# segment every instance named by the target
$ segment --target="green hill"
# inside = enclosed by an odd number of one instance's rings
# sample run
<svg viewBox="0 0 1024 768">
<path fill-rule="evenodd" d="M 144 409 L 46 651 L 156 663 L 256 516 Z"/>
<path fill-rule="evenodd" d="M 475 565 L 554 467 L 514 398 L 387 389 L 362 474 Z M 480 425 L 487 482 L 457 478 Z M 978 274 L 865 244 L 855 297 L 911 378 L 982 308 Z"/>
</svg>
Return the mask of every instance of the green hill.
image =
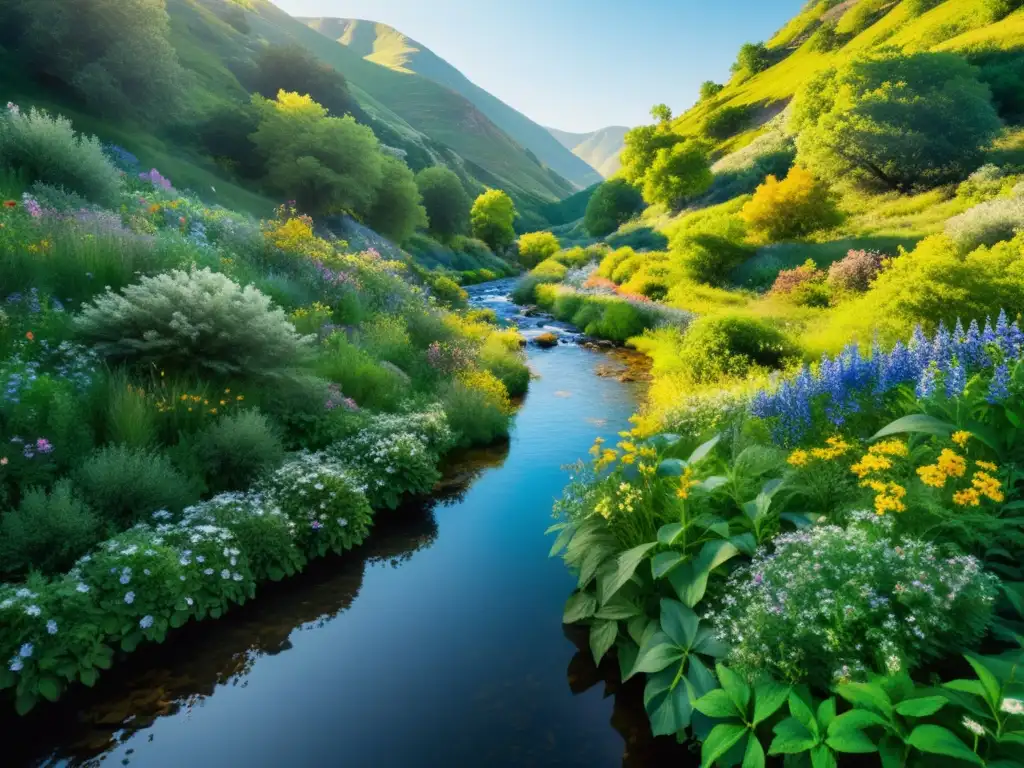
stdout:
<svg viewBox="0 0 1024 768">
<path fill-rule="evenodd" d="M 560 175 L 582 188 L 600 181 L 601 176 L 583 155 L 575 154 L 553 138 L 548 131 L 468 79 L 457 69 L 424 46 L 385 24 L 353 19 L 330 18 L 301 19 L 312 28 L 335 41 L 365 60 L 406 76 L 418 75 L 462 95 L 478 109 L 519 144 Z M 387 82 L 397 84 L 397 78 Z"/>
<path fill-rule="evenodd" d="M 619 156 L 623 147 L 625 134 L 629 129 L 623 126 L 611 126 L 588 133 L 571 133 L 552 128 L 547 129 L 561 144 L 598 171 L 603 178 L 608 178 L 615 174 L 620 168 Z"/>
</svg>

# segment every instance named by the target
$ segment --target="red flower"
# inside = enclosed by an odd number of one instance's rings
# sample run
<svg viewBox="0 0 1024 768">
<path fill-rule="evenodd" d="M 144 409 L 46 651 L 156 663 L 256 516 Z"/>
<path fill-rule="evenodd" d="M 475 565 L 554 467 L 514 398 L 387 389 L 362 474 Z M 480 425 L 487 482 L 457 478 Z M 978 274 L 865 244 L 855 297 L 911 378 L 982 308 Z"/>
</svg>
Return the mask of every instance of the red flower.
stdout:
<svg viewBox="0 0 1024 768">
<path fill-rule="evenodd" d="M 17 202 L 14 200 L 6 200 L 3 204 L 4 208 L 13 209 L 17 207 Z"/>
<path fill-rule="evenodd" d="M 30 341 L 34 341 L 34 336 L 33 332 L 29 331 L 25 334 L 26 339 Z"/>
</svg>

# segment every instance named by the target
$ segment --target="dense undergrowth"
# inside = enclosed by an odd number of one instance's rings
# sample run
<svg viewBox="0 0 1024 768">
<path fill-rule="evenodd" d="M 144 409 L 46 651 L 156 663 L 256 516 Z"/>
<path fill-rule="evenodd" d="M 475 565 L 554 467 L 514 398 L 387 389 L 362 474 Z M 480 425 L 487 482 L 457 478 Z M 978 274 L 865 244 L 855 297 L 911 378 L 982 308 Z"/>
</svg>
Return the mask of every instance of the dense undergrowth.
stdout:
<svg viewBox="0 0 1024 768">
<path fill-rule="evenodd" d="M 493 316 L 464 309 L 465 293 L 451 280 L 405 260 L 351 250 L 344 241 L 317 234 L 312 219 L 286 204 L 265 222 L 202 202 L 154 169 L 143 169 L 129 152 L 74 133 L 69 123 L 10 105 L 0 115 L 0 286 L 0 578 L 0 689 L 8 690 L 19 713 L 79 682 L 92 685 L 120 651 L 165 638 L 170 630 L 192 620 L 215 616 L 253 596 L 259 583 L 293 574 L 311 559 L 357 547 L 370 533 L 375 511 L 397 508 L 406 497 L 430 493 L 438 480 L 440 459 L 455 447 L 485 444 L 507 437 L 512 396 L 524 394 L 529 378 L 517 334 L 493 326 Z"/>
</svg>

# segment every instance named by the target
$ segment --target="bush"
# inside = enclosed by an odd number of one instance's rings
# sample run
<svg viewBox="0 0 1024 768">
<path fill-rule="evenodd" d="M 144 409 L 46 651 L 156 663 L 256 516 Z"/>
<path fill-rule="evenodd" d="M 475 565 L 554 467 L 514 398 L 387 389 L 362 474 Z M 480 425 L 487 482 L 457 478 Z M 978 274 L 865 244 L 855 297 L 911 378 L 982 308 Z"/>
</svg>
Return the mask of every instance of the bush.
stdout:
<svg viewBox="0 0 1024 768">
<path fill-rule="evenodd" d="M 503 190 L 491 189 L 480 195 L 475 201 L 470 212 L 471 229 L 474 237 L 485 242 L 490 248 L 496 251 L 503 249 L 510 245 L 515 239 L 515 231 L 513 226 L 517 213 L 512 199 Z"/>
<path fill-rule="evenodd" d="M 623 179 L 611 179 L 598 186 L 589 199 L 584 217 L 584 226 L 592 237 L 603 237 L 615 231 L 622 224 L 641 210 L 643 206 L 642 194 L 632 185 Z"/>
<path fill-rule="evenodd" d="M 552 256 L 560 250 L 561 246 L 556 236 L 550 232 L 545 231 L 521 235 L 518 242 L 519 261 L 528 268 L 534 267 Z"/>
<path fill-rule="evenodd" d="M 283 45 L 263 45 L 255 56 L 255 66 L 250 75 L 241 78 L 250 91 L 254 91 L 269 99 L 274 99 L 281 92 L 308 94 L 313 100 L 322 105 L 335 117 L 341 117 L 358 111 L 358 107 L 341 72 L 319 60 L 308 50 L 299 43 Z"/>
<path fill-rule="evenodd" d="M 375 191 L 373 201 L 365 211 L 364 216 L 366 223 L 378 232 L 398 243 L 404 242 L 418 228 L 427 226 L 427 218 L 413 174 L 404 162 L 394 157 L 384 155 L 381 159 L 382 179 Z"/>
<path fill-rule="evenodd" d="M 732 66 L 732 73 L 743 73 L 756 74 L 763 71 L 771 66 L 771 55 L 766 45 L 762 42 L 756 43 L 746 43 L 742 45 L 738 53 L 736 62 Z"/>
<path fill-rule="evenodd" d="M 833 21 L 824 21 L 811 36 L 807 44 L 809 50 L 821 53 L 827 53 L 842 47 L 848 39 L 846 35 L 843 35 L 837 32 L 837 24 Z"/>
<path fill-rule="evenodd" d="M 991 617 L 998 579 L 985 573 L 975 558 L 962 555 L 947 557 L 933 544 L 915 540 L 891 542 L 885 532 L 892 520 L 865 512 L 848 528 L 825 526 L 777 537 L 772 554 L 760 549 L 750 566 L 737 570 L 725 588 L 734 600 L 713 618 L 718 637 L 732 647 L 730 661 L 746 670 L 768 671 L 779 679 L 828 688 L 840 679 L 864 679 L 870 672 L 912 670 L 928 660 L 951 656 L 974 646 L 984 634 Z"/>
<path fill-rule="evenodd" d="M 695 383 L 712 383 L 724 377 L 744 377 L 756 367 L 772 369 L 781 368 L 786 359 L 796 354 L 796 350 L 785 334 L 763 320 L 734 314 L 702 316 L 694 321 L 686 332 L 679 350 L 680 359 L 690 380 Z"/>
<path fill-rule="evenodd" d="M 499 331 L 491 334 L 479 351 L 479 363 L 502 382 L 510 396 L 515 397 L 523 395 L 527 392 L 530 378 L 530 371 L 525 362 L 520 347 L 520 337 L 515 331 Z"/>
<path fill-rule="evenodd" d="M 981 163 L 983 150 L 997 134 L 1001 125 L 986 86 L 978 81 L 977 71 L 958 55 L 950 53 L 919 53 L 908 55 L 888 52 L 850 61 L 841 68 L 826 70 L 810 79 L 797 94 L 791 125 L 798 132 L 798 161 L 829 181 L 849 180 L 876 187 L 904 192 L 960 180 Z"/>
<path fill-rule="evenodd" d="M 803 265 L 790 270 L 781 270 L 777 276 L 769 292 L 770 295 L 783 296 L 794 303 L 801 306 L 826 307 L 830 304 L 831 296 L 825 273 L 817 268 L 813 260 L 808 259 Z"/>
<path fill-rule="evenodd" d="M 443 276 L 439 276 L 431 281 L 430 286 L 431 293 L 445 306 L 452 309 L 464 308 L 467 304 L 468 300 L 468 295 L 466 291 L 454 281 L 450 278 Z"/>
<path fill-rule="evenodd" d="M 7 167 L 30 182 L 37 182 L 78 194 L 95 203 L 113 206 L 117 203 L 121 188 L 120 173 L 103 152 L 102 144 L 95 137 L 76 134 L 70 121 L 62 116 L 52 117 L 46 112 L 32 109 L 25 114 L 15 107 L 9 107 L 0 114 L 0 167 Z"/>
<path fill-rule="evenodd" d="M 642 198 L 649 204 L 662 204 L 672 207 L 679 205 L 687 198 L 699 195 L 707 190 L 713 179 L 710 169 L 707 147 L 693 140 L 677 143 L 670 148 L 658 150 L 644 178 Z"/>
<path fill-rule="evenodd" d="M 8 575 L 23 575 L 32 569 L 51 575 L 67 570 L 77 558 L 89 550 L 102 536 L 103 526 L 93 511 L 75 493 L 70 481 L 65 479 L 58 482 L 48 494 L 43 488 L 30 488 L 26 491 L 19 507 L 0 515 L 0 571 Z"/>
<path fill-rule="evenodd" d="M 247 410 L 223 416 L 196 436 L 193 445 L 195 460 L 202 469 L 208 489 L 214 492 L 248 489 L 263 474 L 275 468 L 283 457 L 283 447 L 278 432 L 265 415 L 253 410 Z"/>
<path fill-rule="evenodd" d="M 991 246 L 1000 241 L 1012 239 L 1024 226 L 1024 197 L 1015 196 L 1010 198 L 998 198 L 978 204 L 963 213 L 948 219 L 945 225 L 945 232 L 961 250 L 966 253 L 980 246 Z"/>
<path fill-rule="evenodd" d="M 983 4 L 989 20 L 991 24 L 1004 18 L 1019 8 L 1024 4 L 1021 0 L 984 0 Z"/>
<path fill-rule="evenodd" d="M 713 97 L 719 93 L 724 89 L 724 85 L 716 83 L 710 80 L 702 82 L 700 89 L 700 100 L 705 101 Z"/>
<path fill-rule="evenodd" d="M 260 376 L 273 374 L 301 362 L 309 340 L 298 335 L 281 310 L 272 306 L 269 299 L 252 286 L 243 288 L 223 275 L 204 269 L 187 272 L 178 270 L 152 277 L 146 277 L 117 294 L 109 291 L 84 307 L 75 320 L 75 327 L 81 336 L 96 345 L 97 351 L 113 361 L 150 364 L 177 371 L 203 371 L 220 375 Z"/>
<path fill-rule="evenodd" d="M 835 204 L 826 187 L 815 180 L 809 172 L 795 165 L 781 183 L 776 177 L 770 176 L 757 189 L 752 199 L 743 207 L 741 215 L 750 227 L 754 235 L 769 242 L 806 235 L 811 232 L 837 224 L 840 218 Z"/>
<path fill-rule="evenodd" d="M 864 292 L 868 290 L 872 282 L 881 270 L 885 256 L 879 252 L 864 250 L 850 250 L 846 257 L 830 265 L 827 278 L 828 284 L 835 290 L 842 292 Z"/>
<path fill-rule="evenodd" d="M 509 421 L 512 411 L 507 390 L 502 382 L 488 371 L 465 371 L 441 390 L 442 406 L 459 446 L 466 447 L 490 444 L 501 438 L 507 437 L 509 432 Z"/>
<path fill-rule="evenodd" d="M 906 0 L 905 6 L 908 14 L 911 18 L 919 16 L 925 13 L 946 0 Z"/>
<path fill-rule="evenodd" d="M 701 132 L 708 137 L 720 140 L 728 138 L 739 132 L 749 123 L 752 109 L 746 106 L 724 106 L 708 114 L 701 127 Z"/>
<path fill-rule="evenodd" d="M 85 501 L 106 520 L 120 528 L 126 528 L 137 522 L 148 519 L 153 512 L 161 510 L 179 511 L 196 497 L 191 481 L 178 471 L 165 455 L 148 450 L 121 446 L 110 446 L 99 450 L 87 458 L 74 474 L 75 485 L 79 488 Z"/>
<path fill-rule="evenodd" d="M 416 180 L 428 218 L 430 232 L 441 237 L 448 237 L 467 233 L 469 229 L 469 215 L 471 202 L 458 176 L 451 170 L 443 166 L 436 166 L 419 171 Z"/>
<path fill-rule="evenodd" d="M 676 238 L 672 243 L 672 255 L 681 259 L 689 277 L 695 281 L 715 286 L 721 286 L 727 282 L 732 271 L 751 256 L 752 250 L 732 240 L 714 235 L 705 234 L 693 236 Z"/>
</svg>

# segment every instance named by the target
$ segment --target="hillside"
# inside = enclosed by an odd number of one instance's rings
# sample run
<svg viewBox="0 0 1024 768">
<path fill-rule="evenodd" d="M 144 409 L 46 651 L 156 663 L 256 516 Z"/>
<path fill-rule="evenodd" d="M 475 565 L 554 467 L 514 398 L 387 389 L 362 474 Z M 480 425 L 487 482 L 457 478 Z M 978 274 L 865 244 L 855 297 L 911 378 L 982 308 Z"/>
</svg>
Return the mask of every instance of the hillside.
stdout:
<svg viewBox="0 0 1024 768">
<path fill-rule="evenodd" d="M 571 133 L 552 128 L 547 129 L 561 144 L 596 170 L 604 178 L 609 178 L 619 170 L 620 166 L 619 156 L 623 147 L 625 134 L 629 129 L 623 126 L 610 126 L 588 133 Z"/>
<path fill-rule="evenodd" d="M 415 74 L 448 88 L 463 96 L 506 133 L 554 171 L 583 189 L 601 180 L 600 175 L 584 155 L 574 154 L 553 138 L 548 131 L 488 92 L 473 83 L 460 71 L 426 47 L 385 24 L 354 19 L 332 18 L 306 18 L 301 20 L 365 60 L 407 76 Z"/>
</svg>

